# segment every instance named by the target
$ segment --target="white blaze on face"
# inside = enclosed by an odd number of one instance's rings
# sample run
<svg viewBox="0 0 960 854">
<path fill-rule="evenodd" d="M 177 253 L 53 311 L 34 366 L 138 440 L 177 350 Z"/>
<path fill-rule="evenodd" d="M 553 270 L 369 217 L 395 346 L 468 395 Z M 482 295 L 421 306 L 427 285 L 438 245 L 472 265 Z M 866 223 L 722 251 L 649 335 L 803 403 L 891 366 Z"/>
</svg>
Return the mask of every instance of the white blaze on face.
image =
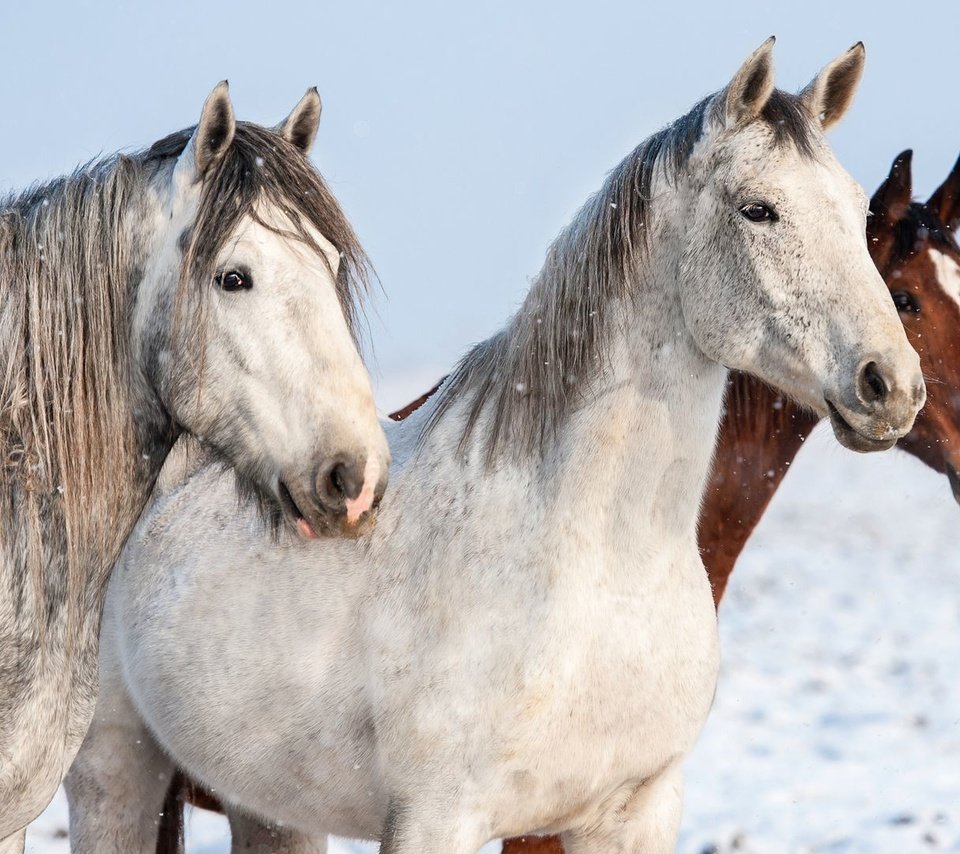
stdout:
<svg viewBox="0 0 960 854">
<path fill-rule="evenodd" d="M 938 283 L 945 293 L 960 306 L 960 265 L 941 251 L 931 248 L 928 252 L 935 271 Z"/>
</svg>

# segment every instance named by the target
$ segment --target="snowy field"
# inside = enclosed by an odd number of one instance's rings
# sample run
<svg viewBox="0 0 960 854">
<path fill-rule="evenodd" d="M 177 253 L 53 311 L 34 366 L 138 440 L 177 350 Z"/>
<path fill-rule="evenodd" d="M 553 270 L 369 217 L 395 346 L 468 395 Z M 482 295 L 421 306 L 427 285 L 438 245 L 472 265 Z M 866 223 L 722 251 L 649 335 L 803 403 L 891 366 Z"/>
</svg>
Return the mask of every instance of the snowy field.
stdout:
<svg viewBox="0 0 960 854">
<path fill-rule="evenodd" d="M 688 766 L 686 805 L 680 851 L 692 854 L 810 854 L 814 852 L 888 854 L 960 850 L 960 514 L 946 481 L 900 451 L 864 457 L 840 449 L 827 429 L 817 431 L 805 447 L 739 563 L 720 611 L 724 664 L 714 710 Z M 61 795 L 31 828 L 26 849 L 37 854 L 62 854 L 67 851 L 65 799 Z M 230 850 L 224 820 L 195 812 L 189 819 L 189 851 L 218 854 Z M 428 388 L 440 372 L 381 383 L 379 399 L 386 408 L 401 404 Z M 374 852 L 374 846 L 337 842 L 330 854 Z"/>
</svg>

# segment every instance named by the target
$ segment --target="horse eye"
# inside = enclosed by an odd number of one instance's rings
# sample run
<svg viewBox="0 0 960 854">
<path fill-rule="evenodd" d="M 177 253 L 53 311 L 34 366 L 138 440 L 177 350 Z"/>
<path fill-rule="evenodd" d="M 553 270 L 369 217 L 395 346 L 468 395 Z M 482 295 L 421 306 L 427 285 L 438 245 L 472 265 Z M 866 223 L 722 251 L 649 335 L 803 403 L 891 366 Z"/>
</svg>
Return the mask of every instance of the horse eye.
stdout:
<svg viewBox="0 0 960 854">
<path fill-rule="evenodd" d="M 249 275 L 236 270 L 232 270 L 225 272 L 219 273 L 214 277 L 215 284 L 223 290 L 229 292 L 234 292 L 244 290 L 249 290 L 253 287 L 252 279 Z"/>
<path fill-rule="evenodd" d="M 920 314 L 920 304 L 914 295 L 906 291 L 897 291 L 892 294 L 892 298 L 896 307 L 899 312 L 909 312 L 915 314 Z"/>
<path fill-rule="evenodd" d="M 777 215 L 771 207 L 763 203 L 758 202 L 754 202 L 746 205 L 740 209 L 740 213 L 746 218 L 752 222 L 775 222 L 777 219 Z"/>
</svg>

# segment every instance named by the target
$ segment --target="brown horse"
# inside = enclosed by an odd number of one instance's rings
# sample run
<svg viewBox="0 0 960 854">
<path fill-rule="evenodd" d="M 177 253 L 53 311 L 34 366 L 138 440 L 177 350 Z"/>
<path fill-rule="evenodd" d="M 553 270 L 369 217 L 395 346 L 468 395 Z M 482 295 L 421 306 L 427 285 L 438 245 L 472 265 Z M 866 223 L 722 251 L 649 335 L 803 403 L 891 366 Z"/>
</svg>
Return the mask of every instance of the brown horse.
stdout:
<svg viewBox="0 0 960 854">
<path fill-rule="evenodd" d="M 890 174 L 871 201 L 867 234 L 871 254 L 889 288 L 911 343 L 920 355 L 927 386 L 927 402 L 909 435 L 899 445 L 939 472 L 947 475 L 955 498 L 960 502 L 960 271 L 960 250 L 951 233 L 960 219 L 960 158 L 948 177 L 926 204 L 912 202 L 911 151 L 905 151 L 894 161 Z M 718 606 L 736 561 L 799 450 L 820 419 L 754 378 L 734 372 L 729 377 L 725 411 L 699 525 L 700 549 L 713 589 Z M 173 778 L 164 808 L 157 853 L 166 854 L 182 850 L 182 810 L 185 802 L 219 811 L 217 800 L 179 774 Z M 504 841 L 503 854 L 563 854 L 559 837 L 529 837 Z M 415 411 L 438 389 L 439 385 L 388 417 L 399 422 Z"/>
</svg>

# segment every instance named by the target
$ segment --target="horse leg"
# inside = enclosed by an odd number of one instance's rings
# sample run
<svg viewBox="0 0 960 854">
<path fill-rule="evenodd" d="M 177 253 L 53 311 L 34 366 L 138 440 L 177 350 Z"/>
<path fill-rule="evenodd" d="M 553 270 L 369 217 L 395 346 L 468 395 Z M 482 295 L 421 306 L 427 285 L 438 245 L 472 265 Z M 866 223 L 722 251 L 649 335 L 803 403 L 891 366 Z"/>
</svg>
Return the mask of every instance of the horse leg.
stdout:
<svg viewBox="0 0 960 854">
<path fill-rule="evenodd" d="M 0 841 L 0 854 L 23 854 L 25 847 L 25 840 L 26 830 L 24 829 Z"/>
<path fill-rule="evenodd" d="M 231 831 L 231 854 L 296 854 L 327 854 L 327 839 L 326 835 L 319 837 L 311 836 L 290 828 L 272 825 L 265 821 L 242 813 L 230 808 L 226 809 Z"/>
<path fill-rule="evenodd" d="M 166 793 L 175 769 L 173 762 L 162 752 L 135 709 L 123 684 L 119 664 L 110 632 L 105 630 L 102 639 L 100 666 L 100 692 L 90 729 L 64 782 L 69 803 L 71 850 L 75 854 L 87 852 L 126 854 L 154 854 L 157 843 L 157 831 Z"/>
<path fill-rule="evenodd" d="M 589 831 L 567 833 L 562 837 L 565 854 L 672 854 L 676 849 L 682 810 L 682 766 L 676 761 L 652 778 L 645 781 L 618 798 L 601 814 L 600 819 Z"/>
<path fill-rule="evenodd" d="M 535 836 L 525 836 L 504 840 L 501 854 L 565 854 L 560 838 L 556 836 L 539 837 Z"/>
<path fill-rule="evenodd" d="M 381 837 L 380 854 L 475 854 L 487 840 L 469 820 L 454 807 L 439 806 L 439 801 L 417 807 L 412 803 L 400 805 L 391 802 Z"/>
<path fill-rule="evenodd" d="M 69 805 L 71 850 L 74 854 L 116 852 L 120 854 L 153 854 L 156 848 L 158 827 L 166 792 L 175 769 L 140 720 L 119 721 L 114 717 L 104 721 L 99 712 L 65 781 Z"/>
</svg>

